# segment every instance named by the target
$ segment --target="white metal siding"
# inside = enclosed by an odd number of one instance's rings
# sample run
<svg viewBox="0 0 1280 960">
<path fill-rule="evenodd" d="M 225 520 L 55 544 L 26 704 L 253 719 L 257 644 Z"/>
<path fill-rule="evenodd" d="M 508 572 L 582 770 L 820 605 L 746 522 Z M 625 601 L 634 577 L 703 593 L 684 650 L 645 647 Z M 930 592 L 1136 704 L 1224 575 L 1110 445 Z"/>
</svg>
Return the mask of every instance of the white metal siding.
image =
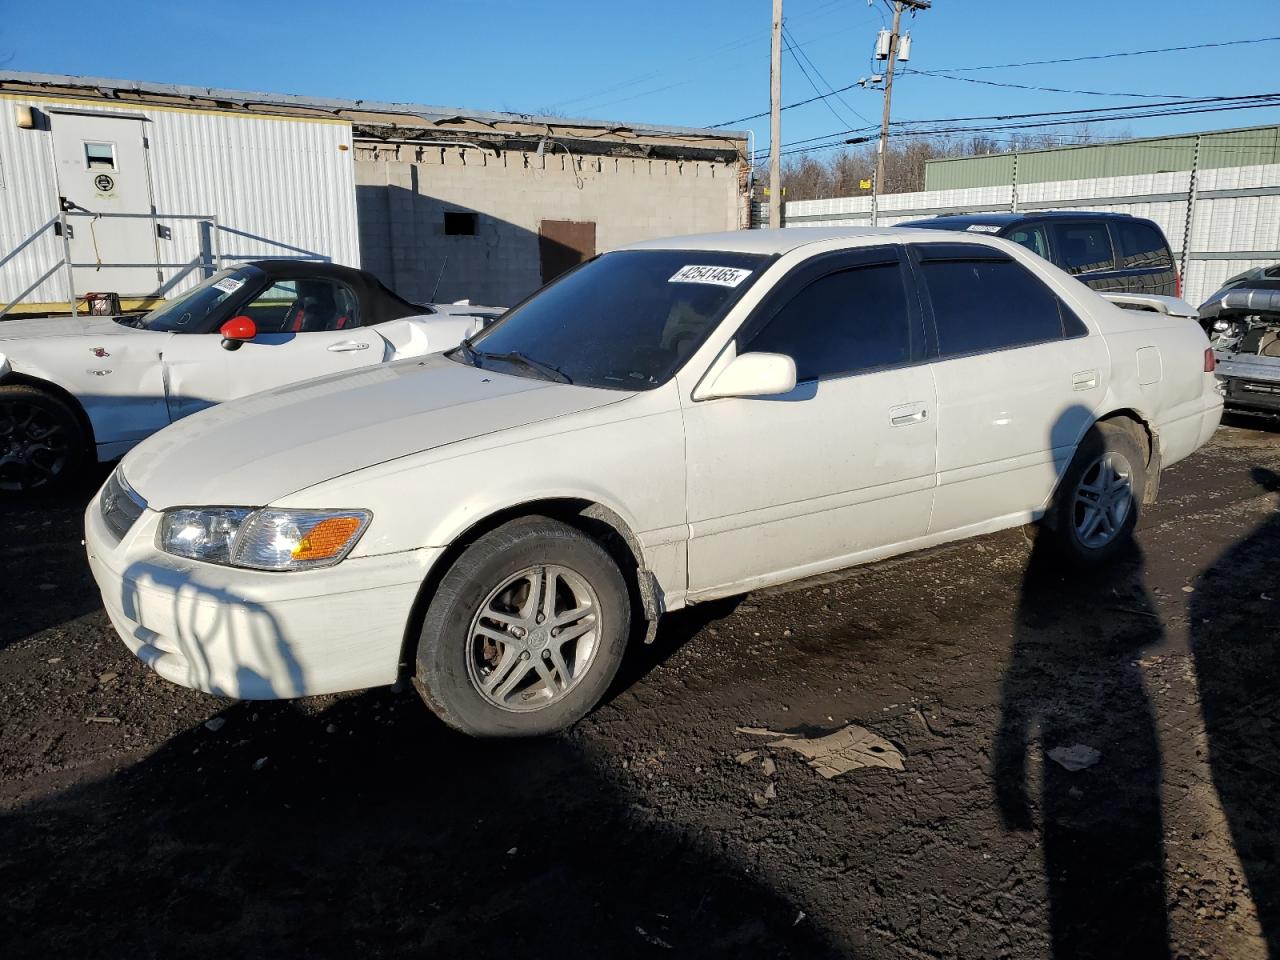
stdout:
<svg viewBox="0 0 1280 960">
<path fill-rule="evenodd" d="M 359 266 L 351 127 L 346 123 L 157 108 L 143 105 L 50 102 L 34 98 L 0 99 L 6 115 L 20 102 L 44 111 L 58 107 L 146 115 L 153 197 L 158 214 L 216 215 L 221 229 L 216 243 L 225 257 L 254 258 L 277 256 L 324 257 L 341 264 Z M 7 115 L 0 118 L 0 259 L 58 212 L 48 130 L 19 130 Z M 61 257 L 61 243 L 50 235 L 0 268 L 0 303 L 6 302 Z M 200 253 L 200 236 L 197 224 L 160 220 L 171 229 L 173 238 L 161 241 L 162 259 L 188 263 Z M 201 273 L 193 268 L 164 270 L 164 292 L 170 294 L 197 282 Z M 66 300 L 65 280 L 58 274 L 27 298 L 36 302 Z"/>
<path fill-rule="evenodd" d="M 0 260 L 6 258 L 20 244 L 56 215 L 58 208 L 51 143 L 48 132 L 19 129 L 14 120 L 14 103 L 0 99 Z M 0 266 L 0 302 L 8 302 L 62 258 L 62 240 L 49 231 Z M 45 299 L 49 291 L 60 292 L 65 288 L 60 274 L 41 286 L 32 296 L 36 300 Z"/>
</svg>

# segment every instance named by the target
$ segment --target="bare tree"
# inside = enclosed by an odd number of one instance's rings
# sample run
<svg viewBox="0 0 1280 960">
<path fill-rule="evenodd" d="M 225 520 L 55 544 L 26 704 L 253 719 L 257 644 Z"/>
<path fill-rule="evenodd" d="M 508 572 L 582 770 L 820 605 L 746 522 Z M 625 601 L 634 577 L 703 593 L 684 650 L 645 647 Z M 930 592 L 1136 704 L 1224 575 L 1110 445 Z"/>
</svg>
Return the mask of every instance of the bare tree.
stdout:
<svg viewBox="0 0 1280 960">
<path fill-rule="evenodd" d="M 1085 124 L 1063 133 L 1027 133 L 1000 140 L 980 133 L 901 138 L 888 145 L 883 193 L 918 192 L 925 188 L 925 165 L 929 160 L 953 157 L 981 156 L 1023 150 L 1038 150 L 1065 146 L 1097 144 L 1114 137 L 1104 137 Z M 803 154 L 783 164 L 782 178 L 786 201 L 848 196 L 868 195 L 876 164 L 875 145 L 868 144 L 825 155 Z"/>
</svg>

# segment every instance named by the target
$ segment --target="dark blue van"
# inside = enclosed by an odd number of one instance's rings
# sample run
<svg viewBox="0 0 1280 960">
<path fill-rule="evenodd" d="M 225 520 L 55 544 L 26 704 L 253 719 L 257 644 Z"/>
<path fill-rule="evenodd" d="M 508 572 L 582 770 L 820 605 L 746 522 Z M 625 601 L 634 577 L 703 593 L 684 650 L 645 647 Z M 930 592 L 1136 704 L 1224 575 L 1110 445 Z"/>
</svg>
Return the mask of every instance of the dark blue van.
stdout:
<svg viewBox="0 0 1280 960">
<path fill-rule="evenodd" d="M 1154 222 L 1124 214 L 1099 212 L 1047 211 L 1043 212 L 948 215 L 896 224 L 901 226 L 984 233 L 1004 237 L 1029 249 L 1101 292 L 1143 293 L 1181 297 L 1181 282 L 1168 241 Z"/>
</svg>

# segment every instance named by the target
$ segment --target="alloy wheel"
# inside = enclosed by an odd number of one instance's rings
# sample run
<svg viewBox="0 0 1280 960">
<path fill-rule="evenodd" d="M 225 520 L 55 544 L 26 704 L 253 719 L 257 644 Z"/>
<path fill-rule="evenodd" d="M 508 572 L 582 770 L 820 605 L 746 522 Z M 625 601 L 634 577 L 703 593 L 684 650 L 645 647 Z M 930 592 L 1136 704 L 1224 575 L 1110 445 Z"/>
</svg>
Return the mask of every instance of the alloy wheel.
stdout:
<svg viewBox="0 0 1280 960">
<path fill-rule="evenodd" d="M 62 474 L 71 457 L 71 441 L 65 424 L 57 414 L 40 405 L 17 399 L 0 401 L 0 491 L 27 491 L 50 485 Z"/>
<path fill-rule="evenodd" d="M 1073 522 L 1076 535 L 1082 545 L 1093 550 L 1106 546 L 1119 535 L 1133 506 L 1132 468 L 1128 460 L 1121 454 L 1109 451 L 1093 463 L 1083 474 L 1074 494 L 1073 507 Z"/>
<path fill-rule="evenodd" d="M 600 604 L 594 589 L 582 576 L 562 565 L 537 565 L 523 569 L 504 580 L 487 596 L 472 619 L 468 637 L 467 660 L 468 675 L 475 689 L 489 702 L 505 710 L 520 712 L 539 710 L 564 698 L 588 672 L 600 647 L 602 625 Z"/>
</svg>

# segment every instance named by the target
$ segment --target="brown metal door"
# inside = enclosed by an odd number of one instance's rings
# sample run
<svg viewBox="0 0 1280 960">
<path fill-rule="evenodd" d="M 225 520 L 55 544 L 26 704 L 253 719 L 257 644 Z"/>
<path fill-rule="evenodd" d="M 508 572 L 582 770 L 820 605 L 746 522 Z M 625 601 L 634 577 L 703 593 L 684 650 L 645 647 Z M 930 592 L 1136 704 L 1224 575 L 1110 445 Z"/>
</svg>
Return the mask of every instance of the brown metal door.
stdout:
<svg viewBox="0 0 1280 960">
<path fill-rule="evenodd" d="M 575 266 L 594 256 L 596 252 L 596 223 L 589 221 L 572 221 L 542 220 L 539 227 L 539 246 L 541 273 L 541 280 L 545 284 Z"/>
</svg>

